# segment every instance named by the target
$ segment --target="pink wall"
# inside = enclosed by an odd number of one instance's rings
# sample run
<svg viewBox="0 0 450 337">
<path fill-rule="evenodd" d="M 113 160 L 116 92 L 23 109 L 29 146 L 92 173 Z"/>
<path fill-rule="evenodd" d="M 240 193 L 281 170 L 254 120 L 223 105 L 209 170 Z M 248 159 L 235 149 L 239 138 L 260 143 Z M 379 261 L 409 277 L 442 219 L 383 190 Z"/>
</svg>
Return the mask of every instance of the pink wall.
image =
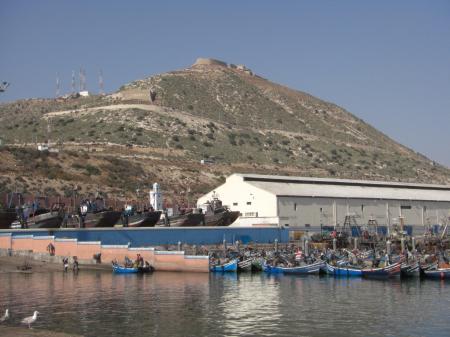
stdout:
<svg viewBox="0 0 450 337">
<path fill-rule="evenodd" d="M 38 238 L 34 238 L 32 244 L 33 253 L 34 252 L 44 253 L 48 252 L 47 250 L 47 246 L 51 243 L 55 246 L 54 238 L 53 237 L 49 238 L 51 237 L 42 238 L 44 237 L 39 237 L 39 240 Z"/>
<path fill-rule="evenodd" d="M 23 237 L 19 238 L 17 237 L 13 237 L 12 240 L 11 248 L 14 250 L 19 250 L 26 251 L 33 250 L 33 245 L 34 241 L 32 237 L 31 238 L 27 237 Z"/>
<path fill-rule="evenodd" d="M 0 236 L 0 248 L 5 249 L 11 249 L 11 242 L 12 240 L 10 235 L 6 236 Z"/>
<path fill-rule="evenodd" d="M 79 241 L 77 249 L 77 254 L 76 256 L 80 259 L 88 260 L 92 259 L 95 254 L 101 253 L 101 243 L 98 243 L 100 242 L 94 244 L 90 243 L 89 244 L 81 243 Z"/>
<path fill-rule="evenodd" d="M 183 252 L 173 252 L 155 251 L 152 249 L 140 248 L 129 248 L 125 246 L 102 245 L 98 242 L 92 243 L 79 242 L 73 239 L 55 239 L 52 237 L 42 238 L 34 238 L 30 236 L 15 237 L 5 236 L 0 236 L 0 248 L 30 251 L 42 253 L 46 253 L 48 244 L 51 243 L 55 246 L 55 256 L 76 256 L 81 260 L 92 260 L 94 254 L 101 253 L 102 263 L 107 264 L 111 263 L 111 261 L 116 260 L 122 263 L 126 256 L 131 259 L 135 260 L 138 253 L 157 270 L 166 271 L 178 271 L 209 272 L 209 260 L 206 258 L 186 258 Z"/>
<path fill-rule="evenodd" d="M 78 250 L 78 244 L 76 240 L 66 241 L 63 239 L 65 241 L 61 241 L 57 239 L 54 241 L 55 251 L 55 255 L 60 256 L 77 256 Z"/>
</svg>

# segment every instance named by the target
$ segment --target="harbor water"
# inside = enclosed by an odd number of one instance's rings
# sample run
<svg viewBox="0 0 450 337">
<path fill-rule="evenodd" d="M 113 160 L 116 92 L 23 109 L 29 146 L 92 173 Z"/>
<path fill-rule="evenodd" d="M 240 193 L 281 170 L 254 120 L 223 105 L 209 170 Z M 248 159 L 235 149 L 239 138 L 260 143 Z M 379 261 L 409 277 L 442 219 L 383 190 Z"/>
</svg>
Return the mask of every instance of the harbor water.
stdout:
<svg viewBox="0 0 450 337">
<path fill-rule="evenodd" d="M 199 274 L 158 272 L 147 275 L 117 275 L 107 272 L 91 272 L 82 270 L 79 274 L 57 272 L 24 274 L 18 273 L 0 273 L 0 309 L 9 308 L 11 316 L 9 325 L 20 325 L 20 319 L 30 315 L 35 309 L 41 313 L 34 328 L 90 336 L 310 336 L 448 336 L 450 325 L 448 310 L 450 306 L 450 282 L 434 281 L 414 279 L 405 281 L 397 280 L 384 281 L 355 279 L 336 279 L 329 277 L 272 276 L 263 274 Z"/>
</svg>

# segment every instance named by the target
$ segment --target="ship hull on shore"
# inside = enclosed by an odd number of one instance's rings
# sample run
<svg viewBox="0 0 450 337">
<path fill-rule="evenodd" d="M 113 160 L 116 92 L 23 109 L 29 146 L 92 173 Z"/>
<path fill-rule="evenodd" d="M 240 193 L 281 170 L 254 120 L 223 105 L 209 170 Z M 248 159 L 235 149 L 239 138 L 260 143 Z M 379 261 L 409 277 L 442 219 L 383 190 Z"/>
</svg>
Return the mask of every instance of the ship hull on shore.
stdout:
<svg viewBox="0 0 450 337">
<path fill-rule="evenodd" d="M 103 211 L 99 212 L 93 213 L 88 213 L 80 218 L 80 227 L 84 228 L 103 227 L 113 227 L 119 220 L 121 216 L 122 212 L 118 211 Z"/>
<path fill-rule="evenodd" d="M 7 208 L 9 209 L 1 210 L 0 213 L 0 229 L 6 229 L 10 228 L 11 223 L 15 221 L 13 220 L 16 220 L 17 216 L 15 209 L 11 208 Z"/>
<path fill-rule="evenodd" d="M 129 216 L 123 221 L 122 225 L 128 227 L 154 227 L 155 225 L 159 220 L 162 212 L 160 211 L 155 211 L 153 212 L 147 212 L 137 213 L 133 215 Z"/>
</svg>

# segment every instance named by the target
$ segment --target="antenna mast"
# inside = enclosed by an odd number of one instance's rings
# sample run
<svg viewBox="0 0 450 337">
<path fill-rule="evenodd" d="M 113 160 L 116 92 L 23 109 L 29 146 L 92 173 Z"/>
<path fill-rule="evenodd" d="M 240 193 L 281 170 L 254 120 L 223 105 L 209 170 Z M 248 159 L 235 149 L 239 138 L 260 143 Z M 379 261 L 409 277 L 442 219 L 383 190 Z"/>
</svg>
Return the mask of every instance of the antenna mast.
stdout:
<svg viewBox="0 0 450 337">
<path fill-rule="evenodd" d="M 103 74 L 101 68 L 99 71 L 99 90 L 100 95 L 103 95 L 104 93 L 104 89 Z"/>
<path fill-rule="evenodd" d="M 75 86 L 75 72 L 76 71 L 72 70 L 72 79 L 71 84 L 72 94 L 74 94 L 76 89 Z"/>
<path fill-rule="evenodd" d="M 56 97 L 57 99 L 60 95 L 60 81 L 59 74 L 57 71 L 56 76 Z"/>
</svg>

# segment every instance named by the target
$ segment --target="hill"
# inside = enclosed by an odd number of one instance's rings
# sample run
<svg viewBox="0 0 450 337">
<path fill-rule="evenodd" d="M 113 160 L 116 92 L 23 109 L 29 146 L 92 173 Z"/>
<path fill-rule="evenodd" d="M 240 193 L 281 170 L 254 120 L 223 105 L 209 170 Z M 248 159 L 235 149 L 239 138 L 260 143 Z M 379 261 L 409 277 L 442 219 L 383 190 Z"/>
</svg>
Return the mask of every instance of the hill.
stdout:
<svg viewBox="0 0 450 337">
<path fill-rule="evenodd" d="M 190 199 L 191 203 L 200 194 L 220 184 L 228 174 L 235 172 L 255 172 L 259 173 L 450 184 L 450 170 L 399 144 L 344 109 L 303 92 L 291 89 L 260 77 L 244 66 L 237 66 L 210 59 L 199 59 L 194 65 L 186 69 L 160 74 L 126 84 L 113 94 L 102 96 L 23 100 L 0 105 L 0 137 L 4 145 L 0 150 L 0 192 L 17 189 L 35 193 L 67 195 L 77 186 L 81 193 L 100 191 L 111 196 L 125 197 L 134 194 L 136 189 L 146 190 L 152 182 L 158 181 L 173 201 Z M 57 148 L 60 153 L 43 153 L 36 151 L 37 144 L 49 140 L 51 148 Z"/>
</svg>

